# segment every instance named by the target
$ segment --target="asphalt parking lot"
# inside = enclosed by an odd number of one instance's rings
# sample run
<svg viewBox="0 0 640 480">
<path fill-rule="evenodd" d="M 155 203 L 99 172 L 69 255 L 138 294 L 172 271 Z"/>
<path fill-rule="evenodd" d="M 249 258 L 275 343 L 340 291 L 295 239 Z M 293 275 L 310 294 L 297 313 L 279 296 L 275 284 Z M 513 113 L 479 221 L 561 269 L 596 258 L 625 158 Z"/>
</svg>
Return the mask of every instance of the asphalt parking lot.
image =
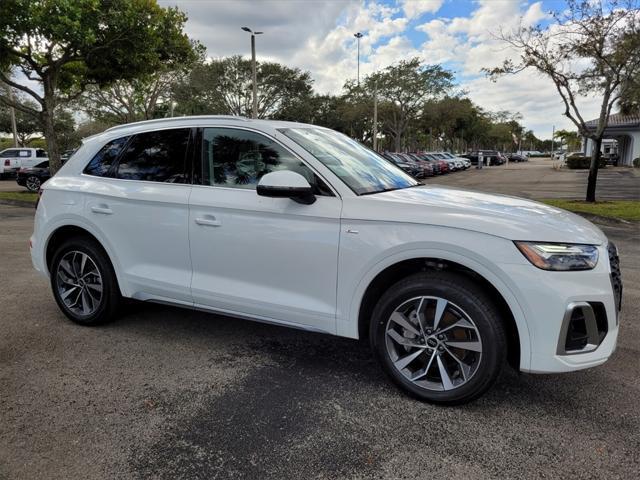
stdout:
<svg viewBox="0 0 640 480">
<path fill-rule="evenodd" d="M 428 184 L 432 183 L 506 194 L 538 199 L 550 198 L 585 199 L 588 170 L 571 170 L 564 168 L 558 171 L 551 168 L 554 162 L 546 158 L 532 158 L 528 162 L 516 163 L 510 162 L 506 165 L 488 167 L 478 170 L 474 167 L 466 171 L 440 176 L 428 178 L 424 183 Z M 640 170 L 626 167 L 608 167 L 599 170 L 597 184 L 597 199 L 602 200 L 640 200 Z"/>
<path fill-rule="evenodd" d="M 27 242 L 32 229 L 33 209 L 0 204 L 0 479 L 58 478 L 209 478 L 283 479 L 294 478 L 351 479 L 468 478 L 637 478 L 640 467 L 640 234 L 638 224 L 611 223 L 601 226 L 620 249 L 624 282 L 624 311 L 618 348 L 611 360 L 600 368 L 563 375 L 518 375 L 507 369 L 493 390 L 473 404 L 455 408 L 436 407 L 409 399 L 388 383 L 366 347 L 359 342 L 156 305 L 132 304 L 120 321 L 100 328 L 83 328 L 70 323 L 57 309 L 46 282 L 31 269 Z M 453 175 L 447 181 L 472 182 L 473 171 Z M 490 176 L 484 170 L 475 182 L 485 187 Z"/>
</svg>

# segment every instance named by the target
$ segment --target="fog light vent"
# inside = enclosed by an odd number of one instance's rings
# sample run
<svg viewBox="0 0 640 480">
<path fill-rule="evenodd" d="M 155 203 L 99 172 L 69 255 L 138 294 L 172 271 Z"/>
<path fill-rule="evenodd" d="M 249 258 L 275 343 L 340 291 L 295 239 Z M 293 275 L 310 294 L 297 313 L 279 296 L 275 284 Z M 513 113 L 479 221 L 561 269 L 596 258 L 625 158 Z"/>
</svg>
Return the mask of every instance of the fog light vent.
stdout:
<svg viewBox="0 0 640 480">
<path fill-rule="evenodd" d="M 595 350 L 603 340 L 608 330 L 606 312 L 603 304 L 599 302 L 587 303 L 589 302 L 575 302 L 568 305 L 561 328 L 560 337 L 558 343 L 557 354 L 562 355 L 585 353 Z"/>
</svg>

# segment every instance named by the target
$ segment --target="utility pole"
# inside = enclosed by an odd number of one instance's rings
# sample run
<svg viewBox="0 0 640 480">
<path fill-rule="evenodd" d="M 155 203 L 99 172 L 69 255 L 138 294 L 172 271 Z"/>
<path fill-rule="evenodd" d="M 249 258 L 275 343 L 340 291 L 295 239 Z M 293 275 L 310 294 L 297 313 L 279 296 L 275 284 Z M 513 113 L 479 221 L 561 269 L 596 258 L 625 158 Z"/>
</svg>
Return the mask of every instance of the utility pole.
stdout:
<svg viewBox="0 0 640 480">
<path fill-rule="evenodd" d="M 14 147 L 19 147 L 18 141 L 17 128 L 15 113 L 15 109 L 12 107 L 10 107 L 10 111 L 12 130 L 14 142 Z"/>
<path fill-rule="evenodd" d="M 241 29 L 251 34 L 251 42 L 252 64 L 252 80 L 253 85 L 252 112 L 252 118 L 258 118 L 257 99 L 257 82 L 256 61 L 255 40 L 255 36 L 265 33 L 263 32 L 253 32 L 250 28 L 246 27 L 241 27 Z"/>
<path fill-rule="evenodd" d="M 377 78 L 374 83 L 374 100 L 373 123 L 373 150 L 377 152 L 377 96 Z"/>
<path fill-rule="evenodd" d="M 357 85 L 359 88 L 360 84 L 359 80 L 360 78 L 359 73 L 359 69 L 360 53 L 359 55 L 360 47 L 360 40 L 363 36 L 362 32 L 358 32 L 353 35 L 357 38 Z"/>
<path fill-rule="evenodd" d="M 553 125 L 552 130 L 552 137 L 551 141 L 552 141 L 551 147 L 552 145 L 551 152 L 551 159 L 553 160 L 555 156 L 555 145 L 554 141 L 555 133 L 555 125 Z"/>
<path fill-rule="evenodd" d="M 15 111 L 14 107 L 9 107 L 11 123 L 12 130 L 14 143 L 14 147 L 19 147 L 17 129 L 17 125 L 16 120 Z M 15 101 L 14 93 L 12 87 L 7 85 L 6 87 L 8 95 L 11 101 Z"/>
</svg>

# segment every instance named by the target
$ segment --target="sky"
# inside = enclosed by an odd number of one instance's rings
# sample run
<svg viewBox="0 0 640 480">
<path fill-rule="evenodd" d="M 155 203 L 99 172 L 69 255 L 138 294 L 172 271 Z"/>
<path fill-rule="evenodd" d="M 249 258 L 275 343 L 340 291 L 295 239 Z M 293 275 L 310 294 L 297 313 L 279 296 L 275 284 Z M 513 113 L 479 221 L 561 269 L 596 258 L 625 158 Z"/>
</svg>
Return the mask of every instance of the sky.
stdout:
<svg viewBox="0 0 640 480">
<path fill-rule="evenodd" d="M 455 73 L 458 88 L 465 90 L 473 101 L 488 111 L 508 110 L 522 113 L 522 123 L 540 138 L 551 138 L 552 127 L 576 129 L 563 114 L 563 105 L 551 81 L 530 70 L 492 82 L 481 71 L 482 67 L 498 66 L 504 59 L 514 55 L 496 36 L 517 26 L 521 19 L 525 25 L 546 24 L 550 21 L 549 11 L 563 8 L 562 0 L 527 1 L 507 0 L 293 0 L 160 0 L 160 5 L 176 5 L 188 15 L 186 33 L 206 46 L 208 56 L 214 58 L 238 54 L 250 56 L 250 37 L 240 27 L 245 26 L 265 33 L 256 38 L 258 61 L 275 61 L 310 72 L 314 80 L 314 88 L 321 93 L 339 93 L 346 80 L 357 78 L 357 48 L 354 32 L 360 32 L 364 35 L 360 41 L 360 75 L 364 76 L 401 60 L 417 57 L 429 64 L 440 63 Z M 598 103 L 585 99 L 582 103 L 584 117 L 593 118 L 597 116 Z"/>
</svg>

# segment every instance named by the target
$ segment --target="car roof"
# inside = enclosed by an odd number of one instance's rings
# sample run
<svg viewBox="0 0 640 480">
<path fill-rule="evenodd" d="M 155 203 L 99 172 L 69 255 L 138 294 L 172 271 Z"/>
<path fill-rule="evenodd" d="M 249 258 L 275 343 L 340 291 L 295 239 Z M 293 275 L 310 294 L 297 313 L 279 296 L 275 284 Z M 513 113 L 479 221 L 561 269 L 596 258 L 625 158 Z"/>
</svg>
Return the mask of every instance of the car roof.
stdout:
<svg viewBox="0 0 640 480">
<path fill-rule="evenodd" d="M 322 126 L 295 122 L 263 119 L 252 119 L 240 116 L 226 115 L 197 115 L 191 116 L 175 117 L 156 119 L 117 125 L 95 135 L 84 138 L 82 143 L 92 143 L 96 140 L 100 143 L 121 137 L 149 131 L 173 128 L 212 127 L 229 127 L 234 126 L 252 128 L 265 133 L 275 133 L 275 129 L 290 128 L 308 128 L 327 129 Z"/>
<path fill-rule="evenodd" d="M 268 126 L 272 128 L 285 128 L 304 127 L 325 128 L 320 126 L 288 121 L 261 119 L 251 119 L 246 117 L 230 115 L 198 115 L 196 116 L 190 116 L 176 117 L 148 120 L 119 125 L 109 128 L 104 132 L 111 132 L 131 130 L 148 130 L 154 128 L 180 127 L 188 124 L 192 125 L 196 123 L 203 126 L 231 122 L 241 125 L 250 125 L 260 127 Z"/>
</svg>

